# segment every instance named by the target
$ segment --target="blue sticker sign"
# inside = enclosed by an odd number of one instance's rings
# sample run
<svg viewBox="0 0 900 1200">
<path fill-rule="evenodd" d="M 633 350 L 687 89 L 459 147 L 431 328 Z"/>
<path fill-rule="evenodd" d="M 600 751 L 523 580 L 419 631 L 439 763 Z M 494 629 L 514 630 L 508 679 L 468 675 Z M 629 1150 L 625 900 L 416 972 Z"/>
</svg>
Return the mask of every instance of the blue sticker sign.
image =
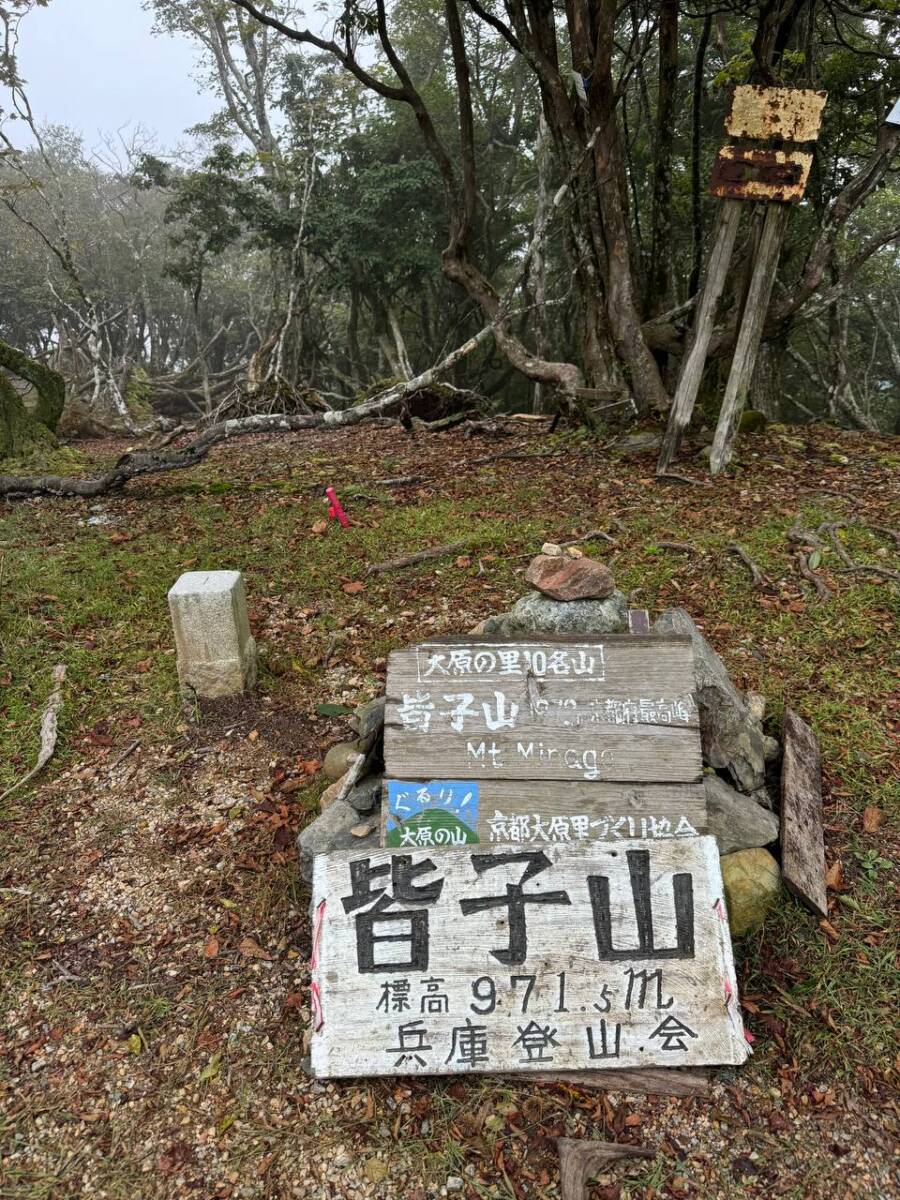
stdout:
<svg viewBox="0 0 900 1200">
<path fill-rule="evenodd" d="M 391 847 L 456 846 L 480 842 L 476 829 L 479 803 L 479 786 L 477 782 L 453 780 L 436 780 L 425 782 L 410 782 L 390 780 L 388 784 L 388 804 L 385 845 Z"/>
</svg>

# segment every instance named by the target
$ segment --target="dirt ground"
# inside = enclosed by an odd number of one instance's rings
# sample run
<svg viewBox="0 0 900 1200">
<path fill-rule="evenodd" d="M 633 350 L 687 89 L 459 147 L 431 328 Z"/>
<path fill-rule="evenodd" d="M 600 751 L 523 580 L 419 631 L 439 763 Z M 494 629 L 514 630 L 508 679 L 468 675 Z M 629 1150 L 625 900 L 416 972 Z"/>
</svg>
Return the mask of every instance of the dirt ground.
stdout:
<svg viewBox="0 0 900 1200">
<path fill-rule="evenodd" d="M 685 462 L 697 484 L 655 481 L 653 455 L 617 456 L 607 444 L 568 434 L 467 440 L 457 431 L 409 439 L 396 427 L 249 439 L 221 447 L 193 471 L 144 479 L 99 502 L 36 499 L 0 509 L 0 792 L 27 771 L 37 752 L 39 724 L 56 662 L 68 665 L 57 755 L 39 783 L 0 805 L 0 1198 L 128 1197 L 557 1198 L 556 1136 L 596 1138 L 650 1147 L 656 1158 L 599 1176 L 591 1198 L 900 1197 L 897 1151 L 897 704 L 898 442 L 824 429 L 773 428 L 745 440 L 736 469 L 710 487 L 701 458 Z M 723 656 L 737 683 L 769 697 L 768 729 L 775 734 L 786 702 L 810 719 L 823 743 L 830 915 L 820 923 L 787 897 L 763 928 L 735 942 L 741 997 L 756 1053 L 743 1069 L 718 1071 L 709 1095 L 683 1100 L 487 1078 L 316 1083 L 302 1073 L 308 1015 L 309 895 L 298 879 L 294 836 L 317 811 L 325 750 L 347 733 L 342 718 L 316 713 L 321 704 L 353 705 L 378 693 L 389 649 L 434 633 L 461 633 L 522 594 L 524 566 L 543 541 L 570 539 L 595 529 L 610 535 L 584 547 L 609 563 L 635 606 L 685 605 Z M 165 592 L 183 570 L 236 567 L 245 571 L 254 633 L 263 650 L 259 689 L 251 700 L 186 714 L 179 706 Z M 371 563 L 457 540 L 467 549 L 414 567 L 367 576 Z M 354 523 L 347 531 L 326 523 L 321 488 L 334 485 Z M 743 545 L 766 578 L 758 589 L 729 545 Z M 84 452 L 96 467 L 125 446 L 98 442 Z M 799 552 L 830 595 L 822 596 L 798 570 Z"/>
</svg>

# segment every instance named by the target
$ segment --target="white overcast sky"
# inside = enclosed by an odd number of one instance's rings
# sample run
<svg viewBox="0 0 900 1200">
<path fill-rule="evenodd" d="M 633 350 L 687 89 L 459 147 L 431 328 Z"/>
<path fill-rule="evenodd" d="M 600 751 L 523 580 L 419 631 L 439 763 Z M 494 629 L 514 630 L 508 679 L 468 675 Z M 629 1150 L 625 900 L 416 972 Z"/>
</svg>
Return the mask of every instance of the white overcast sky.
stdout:
<svg viewBox="0 0 900 1200">
<path fill-rule="evenodd" d="M 69 125 L 83 133 L 87 148 L 97 144 L 100 132 L 114 132 L 122 126 L 140 124 L 158 135 L 160 148 L 175 147 L 185 129 L 209 116 L 216 109 L 214 97 L 200 93 L 193 79 L 195 52 L 186 39 L 151 35 L 152 17 L 142 9 L 141 0 L 52 0 L 47 9 L 36 9 L 22 21 L 19 54 L 20 72 L 27 81 L 30 100 L 38 119 Z"/>
</svg>

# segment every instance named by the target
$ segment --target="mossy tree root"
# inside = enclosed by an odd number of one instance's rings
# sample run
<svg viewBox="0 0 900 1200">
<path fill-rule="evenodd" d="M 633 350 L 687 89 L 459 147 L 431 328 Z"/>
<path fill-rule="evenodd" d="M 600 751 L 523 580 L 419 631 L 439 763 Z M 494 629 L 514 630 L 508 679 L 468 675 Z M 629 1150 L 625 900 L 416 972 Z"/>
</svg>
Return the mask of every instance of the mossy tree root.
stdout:
<svg viewBox="0 0 900 1200">
<path fill-rule="evenodd" d="M 35 389 L 39 398 L 33 418 L 52 432 L 55 431 L 62 414 L 65 402 L 65 381 L 58 372 L 31 357 L 0 339 L 0 367 L 31 384 Z"/>
</svg>

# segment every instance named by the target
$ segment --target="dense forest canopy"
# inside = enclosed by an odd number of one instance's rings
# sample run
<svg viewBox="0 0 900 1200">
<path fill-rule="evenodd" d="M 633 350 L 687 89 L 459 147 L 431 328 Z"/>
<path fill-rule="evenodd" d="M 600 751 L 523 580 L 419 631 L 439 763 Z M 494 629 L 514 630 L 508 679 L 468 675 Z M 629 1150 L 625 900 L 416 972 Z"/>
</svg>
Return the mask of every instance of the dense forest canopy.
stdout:
<svg viewBox="0 0 900 1200">
<path fill-rule="evenodd" d="M 385 380 L 410 379 L 489 327 L 446 378 L 488 398 L 497 409 L 552 408 L 578 386 L 629 395 L 639 413 L 664 412 L 670 403 L 719 205 L 707 192 L 733 85 L 747 81 L 826 89 L 828 100 L 807 196 L 791 211 L 752 392 L 752 406 L 785 421 L 818 419 L 892 432 L 900 415 L 900 202 L 896 156 L 900 131 L 884 118 L 900 91 L 900 5 L 822 0 L 724 0 L 711 4 L 496 0 L 350 0 L 307 27 L 296 5 L 270 0 L 146 0 L 160 36 L 185 35 L 196 44 L 199 81 L 219 97 L 219 111 L 173 152 L 137 128 L 89 149 L 76 129 L 38 125 L 15 57 L 36 0 L 0 0 L 0 341 L 61 372 L 69 393 L 62 427 L 95 430 L 149 426 L 154 412 L 193 420 L 215 412 L 296 412 L 347 405 Z M 703 410 L 716 405 L 732 353 L 761 206 L 748 204 L 704 379 Z"/>
</svg>

